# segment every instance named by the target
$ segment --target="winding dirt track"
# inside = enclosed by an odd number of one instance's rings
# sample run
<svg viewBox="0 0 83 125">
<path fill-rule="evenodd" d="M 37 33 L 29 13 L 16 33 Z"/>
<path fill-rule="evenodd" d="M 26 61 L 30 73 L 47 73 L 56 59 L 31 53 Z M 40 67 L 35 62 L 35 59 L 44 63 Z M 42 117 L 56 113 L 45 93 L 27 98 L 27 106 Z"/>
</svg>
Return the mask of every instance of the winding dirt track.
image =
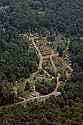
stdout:
<svg viewBox="0 0 83 125">
<path fill-rule="evenodd" d="M 38 70 L 37 72 L 33 73 L 33 79 L 35 77 L 39 70 L 44 69 L 42 68 L 43 60 L 46 59 L 50 59 L 51 63 L 52 63 L 52 67 L 53 67 L 55 74 L 57 71 L 57 69 L 53 61 L 52 57 L 56 57 L 56 53 L 55 55 L 53 50 L 51 55 L 43 56 L 42 55 L 39 48 L 38 47 L 34 41 L 34 38 L 31 38 L 32 43 L 34 47 L 38 53 L 39 58 L 40 58 Z M 22 98 L 25 100 L 22 102 L 18 102 L 21 103 L 25 103 L 29 101 L 34 101 L 36 99 L 41 101 L 45 100 L 51 96 L 53 96 L 51 95 L 57 96 L 61 94 L 60 92 L 57 92 L 57 88 L 58 89 L 60 85 L 60 80 L 59 82 L 60 76 L 60 74 L 58 74 L 57 79 L 57 85 L 54 91 L 51 93 L 47 95 L 43 96 L 38 95 L 37 97 L 33 97 L 28 99 Z M 46 73 L 49 77 L 51 75 L 45 70 L 43 70 L 45 74 Z"/>
<path fill-rule="evenodd" d="M 57 79 L 57 85 L 54 91 L 51 93 L 47 95 L 41 96 L 39 94 L 39 96 L 26 99 L 21 97 L 20 98 L 24 100 L 22 101 L 8 106 L 11 107 L 15 105 L 22 104 L 25 108 L 27 103 L 27 102 L 32 101 L 33 102 L 35 100 L 40 101 L 44 101 L 50 97 L 51 96 L 56 96 L 56 97 L 62 94 L 59 92 L 57 92 L 57 90 L 60 85 L 60 80 L 59 82 L 60 74 L 58 74 Z"/>
<path fill-rule="evenodd" d="M 38 69 L 39 70 L 32 74 L 34 75 L 32 77 L 34 78 L 41 68 L 42 69 L 43 69 L 44 73 L 45 73 L 49 76 L 51 75 L 46 71 L 45 71 L 42 66 L 44 58 L 45 59 L 50 59 L 51 63 L 55 73 L 57 72 L 57 69 L 53 61 L 53 57 L 57 58 L 55 57 L 57 57 L 57 53 L 56 55 L 53 50 L 51 55 L 43 56 L 42 55 L 40 51 L 40 50 L 36 44 L 34 40 L 34 37 L 33 37 L 29 40 L 31 40 L 34 47 L 38 53 L 39 59 L 40 59 Z M 55 90 L 51 93 L 47 95 L 43 96 L 37 95 L 39 96 L 29 98 L 27 99 L 20 97 L 19 98 L 23 99 L 23 101 L 16 103 L 12 105 L 10 105 L 10 107 L 14 105 L 23 104 L 25 107 L 25 105 L 27 102 L 36 100 L 39 101 L 43 101 L 47 99 L 51 96 L 53 96 L 51 95 L 58 96 L 62 94 L 59 92 L 57 92 L 58 88 L 59 88 L 60 84 L 61 81 L 59 81 L 60 77 L 60 74 L 58 74 L 57 79 L 57 84 Z M 28 80 L 24 81 L 27 82 L 27 81 Z M 69 69 L 71 68 L 70 66 Z"/>
</svg>

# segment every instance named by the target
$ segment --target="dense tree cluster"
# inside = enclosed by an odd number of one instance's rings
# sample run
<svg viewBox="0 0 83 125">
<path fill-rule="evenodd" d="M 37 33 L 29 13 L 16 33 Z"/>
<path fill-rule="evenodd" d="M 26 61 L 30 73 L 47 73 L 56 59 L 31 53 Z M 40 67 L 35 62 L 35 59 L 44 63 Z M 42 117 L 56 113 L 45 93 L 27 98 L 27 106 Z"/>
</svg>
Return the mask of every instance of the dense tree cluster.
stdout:
<svg viewBox="0 0 83 125">
<path fill-rule="evenodd" d="M 0 0 L 0 104 L 5 104 L 6 102 L 11 103 L 15 102 L 14 101 L 16 96 L 11 84 L 8 83 L 10 82 L 14 83 L 14 81 L 28 77 L 32 71 L 33 72 L 36 68 L 36 64 L 37 56 L 34 49 L 30 48 L 28 44 L 28 40 L 24 39 L 23 37 L 19 36 L 19 34 L 27 32 L 36 32 L 34 31 L 41 33 L 46 34 L 50 31 L 52 33 L 57 32 L 66 33 L 70 33 L 68 34 L 79 36 L 83 34 L 83 1 L 81 0 L 73 0 L 75 1 L 69 0 L 11 0 Z M 77 40 L 76 40 L 71 43 L 70 50 L 71 55 L 72 67 L 74 69 L 71 80 L 67 80 L 65 85 L 62 91 L 62 95 L 56 98 L 55 97 L 51 97 L 50 99 L 45 102 L 40 103 L 38 102 L 30 103 L 25 106 L 20 105 L 14 106 L 10 108 L 10 105 L 8 108 L 0 107 L 0 124 L 3 125 L 38 125 L 83 125 L 83 43 Z M 29 86 L 27 84 L 26 89 L 27 90 Z"/>
<path fill-rule="evenodd" d="M 2 19 L 2 21 L 4 21 L 2 17 L 5 16 L 7 22 L 9 21 L 12 26 L 16 29 L 22 32 L 31 31 L 35 31 L 43 33 L 47 33 L 49 31 L 53 32 L 56 31 L 71 33 L 72 35 L 76 35 L 83 34 L 83 12 L 82 14 L 83 8 L 83 1 L 81 0 L 74 0 L 76 1 L 68 0 L 19 0 L 0 0 L 0 6 L 1 6 L 0 12 L 0 16 Z M 3 5 L 4 8 L 2 8 Z M 7 25 L 7 23 L 4 24 Z"/>
<path fill-rule="evenodd" d="M 82 75 L 83 71 L 81 65 L 80 67 L 78 62 L 76 63 L 77 62 L 73 63 L 72 64 L 72 65 L 74 69 L 71 80 L 68 80 L 65 85 L 62 92 L 61 96 L 55 97 L 51 97 L 47 100 L 44 102 L 36 102 L 36 101 L 32 103 L 30 102 L 25 105 L 19 105 L 10 107 L 10 106 L 3 108 L 5 107 L 0 108 L 0 121 L 1 125 L 7 124 L 8 125 L 14 124 L 23 125 L 59 125 L 82 125 L 83 123 L 83 79 Z M 72 55 L 71 58 L 73 62 L 73 57 L 74 57 L 72 53 L 73 49 L 74 46 L 75 48 L 75 44 L 72 43 L 72 49 L 70 45 L 70 47 L 71 53 Z M 80 49 L 81 47 L 81 45 L 79 41 L 77 42 Z M 78 49 L 76 48 L 73 50 L 75 51 Z"/>
<path fill-rule="evenodd" d="M 4 82 L 10 82 L 18 80 L 21 78 L 25 78 L 28 77 L 31 72 L 36 69 L 36 63 L 35 63 L 37 58 L 36 54 L 34 50 L 35 49 L 31 49 L 27 46 L 29 45 L 25 43 L 25 39 L 24 41 L 23 39 L 18 37 L 14 37 L 13 39 L 9 39 L 9 41 L 5 40 L 4 41 L 5 35 L 3 39 L 1 39 L 0 44 L 0 82 L 6 81 Z M 10 34 L 10 38 L 12 33 L 12 31 Z"/>
<path fill-rule="evenodd" d="M 71 80 L 66 83 L 65 88 L 68 94 L 70 99 L 72 98 L 75 99 L 76 97 L 80 97 L 78 98 L 83 99 L 83 43 L 82 42 L 78 40 L 74 40 L 71 44 L 70 47 L 71 59 L 72 63 L 72 67 L 74 71 L 73 71 Z"/>
<path fill-rule="evenodd" d="M 52 90 L 53 92 L 56 87 L 55 80 L 56 79 L 50 79 L 52 78 L 49 79 L 48 77 L 48 79 L 40 77 L 36 80 L 36 90 L 42 94 L 48 94 L 52 92 Z"/>
<path fill-rule="evenodd" d="M 74 101 L 73 103 L 72 99 L 68 104 L 64 102 L 64 98 L 62 97 L 54 98 L 56 97 L 51 97 L 50 99 L 45 102 L 39 103 L 40 102 L 29 103 L 24 106 L 20 105 L 6 108 L 0 108 L 0 124 L 3 125 L 12 125 L 10 124 L 18 125 L 16 124 L 21 125 L 82 125 L 83 123 L 83 103 L 78 100 Z"/>
<path fill-rule="evenodd" d="M 2 105 L 9 104 L 7 103 L 11 104 L 15 102 L 16 98 L 16 94 L 13 89 L 13 85 L 8 83 L 7 85 L 6 82 L 4 86 L 4 84 L 0 85 L 0 107 Z"/>
<path fill-rule="evenodd" d="M 22 38 L 18 38 L 18 34 L 20 33 L 31 32 L 36 31 L 43 34 L 48 32 L 49 31 L 53 33 L 54 32 L 64 32 L 69 33 L 73 35 L 78 35 L 83 33 L 83 13 L 82 15 L 83 4 L 82 0 L 79 1 L 79 0 L 74 1 L 70 0 L 71 1 L 61 0 L 36 0 L 12 0 L 0 0 L 0 75 L 0 81 L 6 80 L 7 81 L 12 81 L 18 79 L 27 75 L 25 74 L 33 69 L 30 68 L 30 69 L 27 67 L 32 67 L 33 63 L 31 63 L 31 58 L 29 59 L 28 55 L 28 46 L 26 46 L 23 39 Z M 80 56 L 79 56 L 77 61 L 81 61 Z M 29 51 L 31 52 L 29 55 L 31 55 L 32 52 L 34 55 L 34 52 Z M 82 61 L 81 64 L 82 66 Z"/>
<path fill-rule="evenodd" d="M 28 40 L 23 38 L 24 37 L 19 36 L 19 32 L 18 28 L 14 25 L 12 25 L 11 20 L 10 9 L 8 8 L 5 10 L 4 8 L 0 10 L 0 82 L 3 82 L 5 79 L 5 82 L 9 82 L 17 80 L 21 78 L 27 77 L 30 73 L 31 72 L 34 70 L 35 70 L 36 66 L 35 62 L 36 62 L 37 57 L 34 49 L 30 49 L 28 45 Z"/>
<path fill-rule="evenodd" d="M 79 66 L 83 69 L 83 41 L 79 40 L 73 40 L 73 41 L 70 46 L 71 56 L 72 61 L 73 63 L 78 65 Z"/>
</svg>

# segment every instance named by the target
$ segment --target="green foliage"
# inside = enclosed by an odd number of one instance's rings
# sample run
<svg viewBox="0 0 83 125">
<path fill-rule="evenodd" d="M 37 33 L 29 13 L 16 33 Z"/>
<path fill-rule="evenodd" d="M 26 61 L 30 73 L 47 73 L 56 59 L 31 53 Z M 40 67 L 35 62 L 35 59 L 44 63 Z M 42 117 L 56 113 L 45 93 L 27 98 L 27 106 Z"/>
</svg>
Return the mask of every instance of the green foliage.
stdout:
<svg viewBox="0 0 83 125">
<path fill-rule="evenodd" d="M 46 78 L 39 77 L 38 79 L 37 77 L 36 83 L 36 87 L 37 91 L 38 91 L 42 94 L 49 94 L 50 93 L 55 89 L 56 85 L 55 80 L 50 78 L 49 80 L 49 78 L 45 79 Z"/>
<path fill-rule="evenodd" d="M 57 31 L 61 32 L 72 33 L 70 34 L 76 35 L 83 34 L 83 13 L 82 15 L 83 1 L 81 0 L 75 0 L 77 1 L 67 0 L 69 1 L 63 0 L 56 1 L 52 0 L 35 0 L 37 1 L 31 0 L 13 0 L 11 3 L 11 0 L 4 0 L 7 2 L 3 2 L 3 0 L 0 1 L 0 6 L 8 6 L 8 8 L 6 10 L 5 8 L 1 10 L 0 11 L 1 17 L 4 22 L 6 20 L 7 22 L 5 28 L 8 24 L 14 26 L 14 29 L 22 32 L 31 31 L 35 31 L 39 32 L 43 34 L 47 34 L 49 30 L 52 34 L 55 30 L 56 33 Z"/>
<path fill-rule="evenodd" d="M 67 94 L 67 98 L 75 100 L 78 96 L 80 99 L 83 99 L 83 62 L 82 64 L 83 58 L 83 43 L 82 43 L 79 41 L 74 40 L 71 44 L 70 49 L 71 58 L 72 62 L 72 67 L 74 71 L 73 71 L 71 80 L 67 81 L 65 85 L 65 88 L 64 89 Z M 80 58 L 81 59 L 78 58 L 79 56 Z"/>
<path fill-rule="evenodd" d="M 78 40 L 75 40 L 71 43 L 70 48 L 72 58 L 72 62 L 75 63 L 76 63 L 83 68 L 83 57 L 82 59 L 83 55 L 83 42 L 82 42 Z"/>
<path fill-rule="evenodd" d="M 14 103 L 17 95 L 16 94 L 13 88 L 13 85 L 8 83 L 9 84 L 4 84 L 0 85 L 0 105 L 3 105 L 7 103 Z"/>
<path fill-rule="evenodd" d="M 59 92 L 64 93 L 64 83 L 62 83 L 58 89 Z"/>
<path fill-rule="evenodd" d="M 37 57 L 35 51 L 32 49 L 31 51 L 28 47 L 28 44 L 27 46 L 24 39 L 19 37 L 15 37 L 15 39 L 14 37 L 12 41 L 12 38 L 9 42 L 5 41 L 4 42 L 2 41 L 0 48 L 1 51 L 0 52 L 1 52 L 0 57 L 0 80 L 1 82 L 5 80 L 6 81 L 12 82 L 13 81 L 20 80 L 18 79 L 22 78 L 20 79 L 28 77 L 30 73 L 34 71 L 36 68 L 36 61 Z"/>
<path fill-rule="evenodd" d="M 62 57 L 63 53 L 64 49 L 59 47 L 58 46 L 57 50 Z"/>
<path fill-rule="evenodd" d="M 27 82 L 24 90 L 27 91 L 31 92 L 32 91 L 32 87 L 31 83 Z"/>
<path fill-rule="evenodd" d="M 65 104 L 64 99 L 61 95 L 60 97 L 56 98 L 55 97 L 51 97 L 50 99 L 45 102 L 40 102 L 42 103 L 37 102 L 31 103 L 26 104 L 26 107 L 23 107 L 25 106 L 18 104 L 20 105 L 4 108 L 5 107 L 1 108 L 0 109 L 0 124 L 3 125 L 5 124 L 8 125 L 14 124 L 15 125 L 18 123 L 18 125 L 35 125 L 33 124 L 38 125 L 67 125 L 71 124 L 80 125 L 83 121 L 83 112 L 82 114 L 83 107 L 83 103 L 76 100 L 75 102 L 70 102 L 69 104 Z"/>
<path fill-rule="evenodd" d="M 68 33 L 72 35 L 79 36 L 83 34 L 83 0 L 73 0 L 75 1 L 69 0 L 11 0 L 0 0 L 0 104 L 13 103 L 15 102 L 16 92 L 15 88 L 13 88 L 12 84 L 8 84 L 9 81 L 10 82 L 18 80 L 21 78 L 25 78 L 30 75 L 30 73 L 34 71 L 36 68 L 36 60 L 37 58 L 34 50 L 30 48 L 29 49 L 28 40 L 26 45 L 26 40 L 21 37 L 18 37 L 20 33 L 31 32 L 35 32 L 35 31 L 43 34 L 43 36 L 44 36 L 50 32 L 53 33 L 55 32 Z M 71 49 L 71 58 L 74 71 L 73 71 L 71 80 L 66 82 L 66 83 L 63 91 L 63 87 L 61 87 L 62 93 L 62 95 L 56 98 L 52 97 L 48 100 L 45 102 L 40 103 L 36 102 L 27 104 L 25 108 L 23 107 L 25 106 L 19 105 L 15 106 L 6 108 L 6 107 L 0 108 L 0 125 L 56 125 L 79 125 L 83 124 L 83 68 L 83 43 L 79 43 L 81 42 L 75 40 L 71 44 L 70 51 Z M 39 88 L 42 88 L 43 93 L 48 93 L 52 84 L 52 81 L 48 80 L 40 79 L 39 78 L 38 83 Z M 50 38 L 48 38 L 48 40 L 53 42 L 53 48 L 55 47 L 54 43 L 56 44 L 54 41 L 54 37 Z M 61 47 L 59 47 L 61 54 L 62 52 Z M 23 91 L 23 88 L 19 89 Z M 28 85 L 26 87 L 28 90 Z M 7 83 L 7 84 L 4 84 L 4 82 Z M 61 45 L 63 44 L 58 43 Z"/>
</svg>

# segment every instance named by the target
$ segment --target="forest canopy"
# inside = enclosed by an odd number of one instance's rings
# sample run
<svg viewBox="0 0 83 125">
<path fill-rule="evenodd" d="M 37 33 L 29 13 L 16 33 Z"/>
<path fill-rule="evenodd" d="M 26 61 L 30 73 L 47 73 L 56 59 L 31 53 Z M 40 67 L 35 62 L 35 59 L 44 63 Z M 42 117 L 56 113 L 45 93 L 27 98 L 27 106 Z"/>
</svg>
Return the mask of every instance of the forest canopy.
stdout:
<svg viewBox="0 0 83 125">
<path fill-rule="evenodd" d="M 34 49 L 29 47 L 29 40 L 24 38 L 19 34 L 23 34 L 29 32 L 38 32 L 36 33 L 47 35 L 50 31 L 50 34 L 55 33 L 59 33 L 67 34 L 73 37 L 74 36 L 79 37 L 83 35 L 83 0 L 0 0 L 0 105 L 3 105 L 9 103 L 14 103 L 16 96 L 13 89 L 12 88 L 13 85 L 15 81 L 23 80 L 23 79 L 28 77 L 31 73 L 37 69 L 37 55 Z M 25 107 L 21 105 L 14 106 L 10 108 L 10 105 L 8 108 L 3 106 L 4 107 L 0 107 L 0 124 L 3 125 L 39 125 L 83 125 L 83 43 L 82 43 L 78 40 L 73 40 L 70 46 L 69 50 L 71 57 L 70 57 L 72 64 L 72 66 L 73 70 L 71 79 L 66 81 L 66 82 L 62 89 L 61 96 L 56 97 L 52 97 L 45 101 L 40 103 L 35 101 L 34 103 L 28 103 Z"/>
<path fill-rule="evenodd" d="M 69 33 L 73 35 L 78 35 L 78 36 L 83 34 L 83 12 L 82 14 L 83 8 L 83 1 L 81 0 L 74 0 L 76 1 L 68 0 L 19 0 L 0 0 L 0 7 L 1 5 L 0 13 L 1 23 L 5 23 L 4 29 L 5 28 L 6 28 L 8 23 L 17 30 L 21 32 L 31 31 L 44 32 L 50 31 L 52 32 L 57 31 L 62 32 Z M 1 7 L 3 6 L 4 8 Z"/>
<path fill-rule="evenodd" d="M 8 81 L 13 81 L 21 78 L 22 77 L 26 77 L 27 72 L 28 74 L 33 70 L 29 69 L 29 65 L 34 67 L 33 69 L 35 70 L 35 64 L 33 63 L 32 59 L 27 56 L 30 52 L 33 53 L 34 56 L 35 52 L 27 51 L 28 49 L 28 44 L 26 48 L 26 46 L 23 39 L 18 37 L 20 33 L 32 32 L 36 32 L 44 34 L 46 34 L 49 32 L 53 33 L 56 32 L 66 33 L 77 36 L 81 36 L 83 33 L 83 12 L 82 14 L 83 8 L 83 1 L 81 0 L 74 0 L 76 1 L 68 0 L 19 0 L 0 0 L 0 81 L 2 82 L 3 80 Z M 19 71 L 18 69 L 19 66 Z"/>
</svg>

